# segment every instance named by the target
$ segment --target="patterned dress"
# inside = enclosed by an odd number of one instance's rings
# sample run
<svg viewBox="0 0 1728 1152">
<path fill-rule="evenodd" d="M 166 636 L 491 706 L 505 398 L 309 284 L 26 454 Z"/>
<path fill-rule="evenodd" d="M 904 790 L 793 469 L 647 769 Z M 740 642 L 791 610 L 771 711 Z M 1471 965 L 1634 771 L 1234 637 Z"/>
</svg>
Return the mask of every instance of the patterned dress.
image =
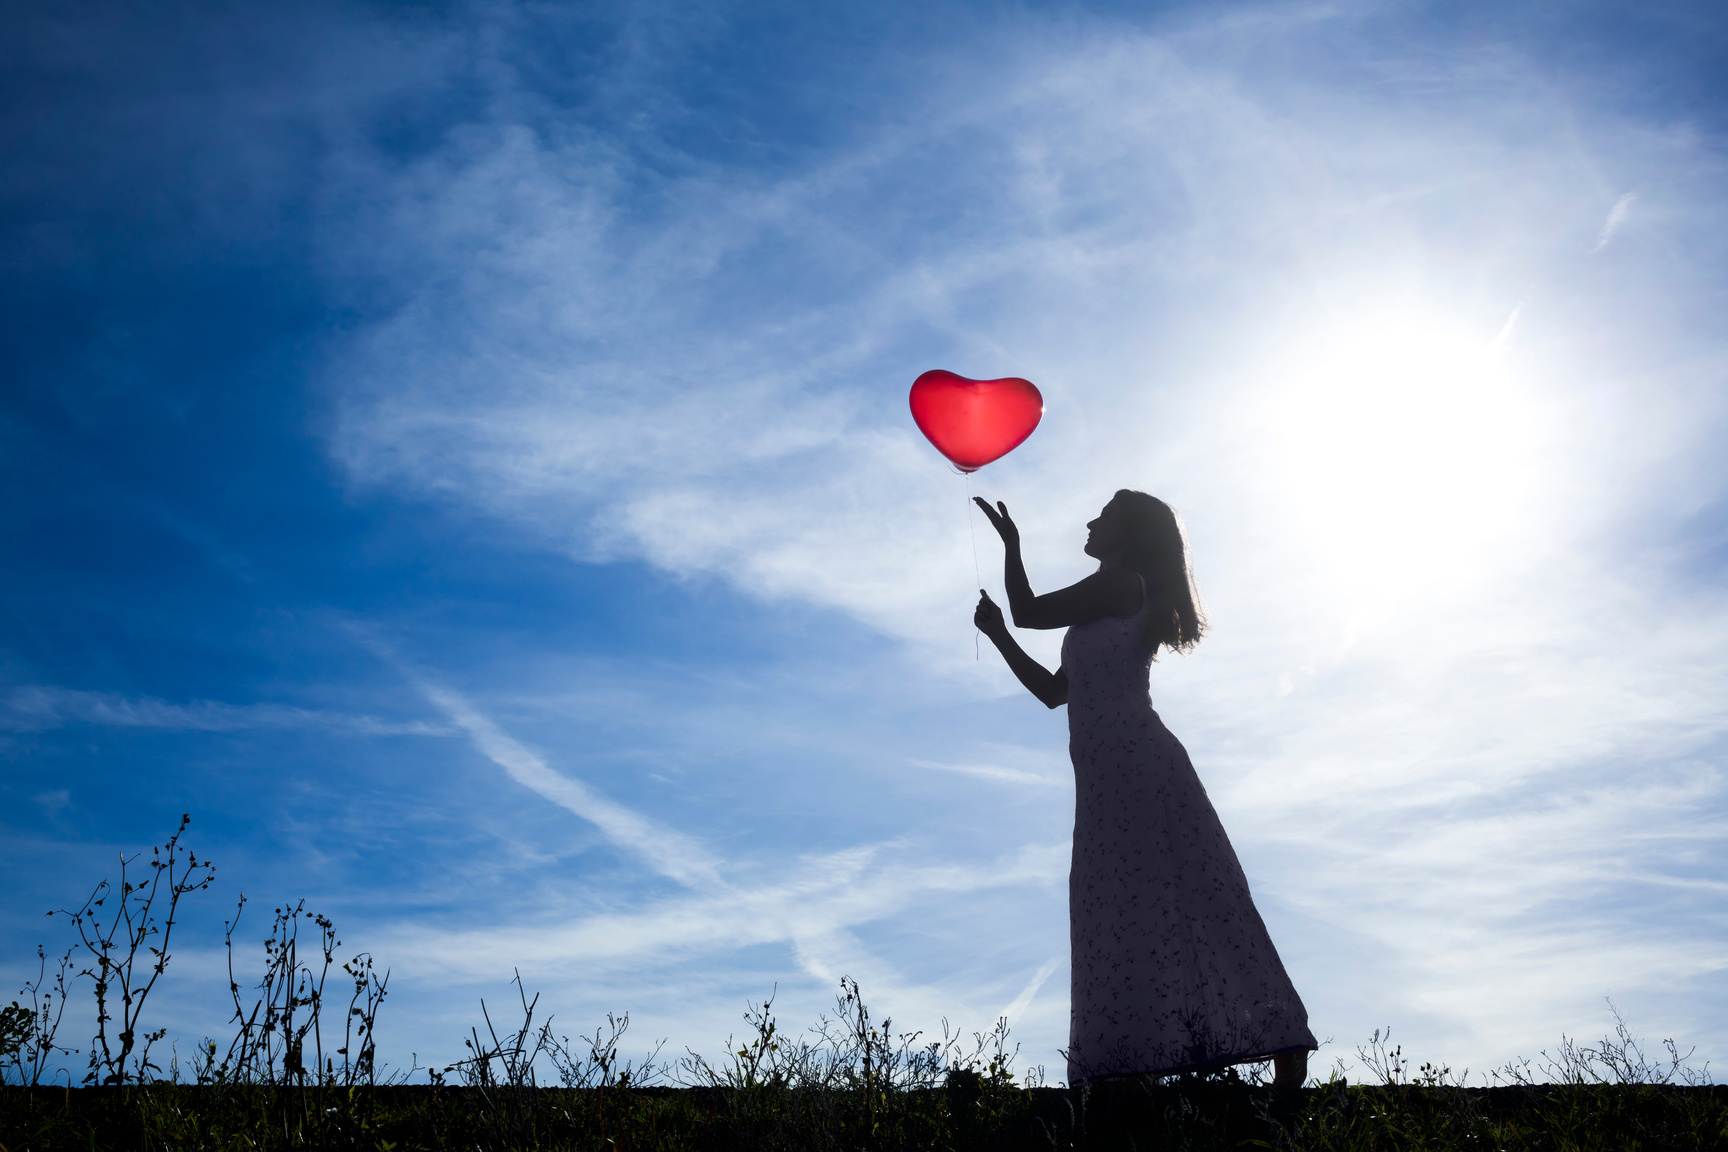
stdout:
<svg viewBox="0 0 1728 1152">
<path fill-rule="evenodd" d="M 1077 802 L 1070 883 L 1071 1017 L 1068 1080 L 1074 1086 L 1118 1074 L 1168 1074 L 1316 1047 L 1305 1012 L 1252 900 L 1242 868 L 1183 746 L 1164 726 L 1149 699 L 1150 655 L 1139 646 L 1145 608 L 1130 618 L 1107 616 L 1069 628 L 1061 650 L 1069 687 L 1070 752 L 1076 776 Z"/>
</svg>

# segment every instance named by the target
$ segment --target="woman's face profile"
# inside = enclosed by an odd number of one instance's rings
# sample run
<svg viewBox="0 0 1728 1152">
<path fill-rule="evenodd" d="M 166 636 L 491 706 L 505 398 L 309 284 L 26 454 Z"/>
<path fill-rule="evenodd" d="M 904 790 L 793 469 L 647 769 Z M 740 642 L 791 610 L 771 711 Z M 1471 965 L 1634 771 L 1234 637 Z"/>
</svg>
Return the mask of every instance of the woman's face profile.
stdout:
<svg viewBox="0 0 1728 1152">
<path fill-rule="evenodd" d="M 1085 553 L 1100 560 L 1119 559 L 1125 542 L 1120 512 L 1114 500 L 1104 506 L 1098 517 L 1088 523 L 1089 534 L 1084 549 Z"/>
</svg>

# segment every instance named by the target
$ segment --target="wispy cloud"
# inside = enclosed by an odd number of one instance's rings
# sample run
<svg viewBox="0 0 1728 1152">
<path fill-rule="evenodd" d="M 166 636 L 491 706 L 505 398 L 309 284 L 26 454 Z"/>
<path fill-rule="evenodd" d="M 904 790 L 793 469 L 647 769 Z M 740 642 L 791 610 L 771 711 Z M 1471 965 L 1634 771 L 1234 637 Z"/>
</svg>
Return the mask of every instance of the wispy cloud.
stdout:
<svg viewBox="0 0 1728 1152">
<path fill-rule="evenodd" d="M 568 919 L 454 932 L 401 925 L 386 942 L 396 953 L 426 957 L 441 971 L 471 979 L 490 978 L 513 962 L 530 968 L 542 979 L 606 980 L 613 975 L 671 968 L 692 959 L 709 961 L 763 945 L 786 944 L 804 972 L 825 985 L 843 974 L 863 979 L 901 1013 L 931 1023 L 943 1015 L 960 989 L 912 979 L 906 963 L 872 954 L 853 933 L 866 925 L 894 921 L 933 904 L 992 891 L 1057 886 L 1065 876 L 1068 845 L 1031 846 L 998 859 L 948 863 L 903 861 L 904 846 L 875 844 L 801 858 L 789 879 L 766 883 L 737 883 L 701 892 L 635 901 L 627 908 Z M 435 974 L 422 966 L 418 978 Z M 1018 1010 L 1031 1003 L 1034 987 Z"/>
<path fill-rule="evenodd" d="M 602 797 L 581 782 L 556 772 L 538 755 L 507 734 L 456 692 L 420 681 L 419 690 L 469 736 L 476 749 L 523 786 L 595 825 L 611 842 L 628 851 L 657 872 L 686 885 L 712 889 L 720 883 L 717 862 L 709 853 L 679 832 L 659 826 L 630 809 Z"/>
<path fill-rule="evenodd" d="M 312 729 L 357 736 L 452 736 L 456 731 L 448 726 L 419 720 L 395 721 L 375 717 L 268 703 L 240 705 L 205 700 L 175 703 L 149 697 L 131 697 L 114 693 L 88 692 L 49 686 L 29 686 L 13 690 L 0 699 L 0 730 L 39 731 L 77 724 L 113 727 L 222 732 L 268 729 Z"/>
<path fill-rule="evenodd" d="M 1628 192 L 1622 195 L 1615 201 L 1601 227 L 1595 244 L 1591 250 L 1593 254 L 1601 252 L 1609 243 L 1628 216 L 1632 207 L 1638 199 L 1637 194 Z"/>
<path fill-rule="evenodd" d="M 952 764 L 923 760 L 913 760 L 916 767 L 962 775 L 998 783 L 1046 788 L 1063 786 L 1066 782 L 1058 778 L 1030 771 L 989 764 Z"/>
<path fill-rule="evenodd" d="M 624 806 L 597 796 L 590 787 L 558 772 L 456 692 L 421 681 L 420 690 L 470 736 L 478 750 L 519 784 L 594 825 L 613 843 L 654 870 L 694 889 L 689 896 L 670 898 L 630 912 L 615 912 L 550 931 L 542 926 L 531 930 L 538 943 L 514 939 L 525 959 L 582 965 L 607 956 L 636 962 L 666 949 L 707 948 L 723 940 L 735 946 L 816 938 L 897 913 L 924 894 L 1050 882 L 1065 873 L 1067 846 L 1026 846 L 1007 859 L 988 862 L 904 863 L 900 846 L 889 844 L 854 845 L 802 859 L 790 871 L 795 878 L 769 884 L 732 882 L 721 874 L 726 863 L 692 838 L 659 825 Z M 482 951 L 489 961 L 496 953 L 498 930 L 487 929 Z M 1049 783 L 1029 773 L 1010 773 L 1014 782 Z M 439 949 L 448 960 L 464 948 L 447 940 Z"/>
<path fill-rule="evenodd" d="M 999 1012 L 999 1017 L 1007 1020 L 1011 1027 L 1031 1005 L 1033 1000 L 1044 984 L 1062 963 L 1062 957 L 1052 957 L 1037 969 L 1019 995 Z"/>
</svg>

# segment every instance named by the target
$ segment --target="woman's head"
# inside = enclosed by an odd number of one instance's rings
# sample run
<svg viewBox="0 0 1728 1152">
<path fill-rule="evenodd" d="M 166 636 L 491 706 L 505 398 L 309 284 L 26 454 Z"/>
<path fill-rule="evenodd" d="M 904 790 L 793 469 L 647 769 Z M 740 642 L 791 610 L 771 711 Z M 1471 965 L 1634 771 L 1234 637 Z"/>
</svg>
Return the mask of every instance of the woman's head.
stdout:
<svg viewBox="0 0 1728 1152">
<path fill-rule="evenodd" d="M 1090 527 L 1085 552 L 1105 561 L 1116 560 L 1140 574 L 1146 586 L 1146 625 L 1141 642 L 1155 654 L 1161 645 L 1182 652 L 1189 651 L 1205 631 L 1206 624 L 1200 611 L 1181 524 L 1171 506 L 1148 494 L 1126 489 L 1118 491 Z"/>
</svg>

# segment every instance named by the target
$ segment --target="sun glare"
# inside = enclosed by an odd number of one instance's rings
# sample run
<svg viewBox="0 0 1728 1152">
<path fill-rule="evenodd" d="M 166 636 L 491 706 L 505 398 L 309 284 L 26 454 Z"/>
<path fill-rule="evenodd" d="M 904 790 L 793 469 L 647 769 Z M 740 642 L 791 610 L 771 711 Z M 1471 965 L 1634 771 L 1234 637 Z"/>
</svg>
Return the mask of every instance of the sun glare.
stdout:
<svg viewBox="0 0 1728 1152">
<path fill-rule="evenodd" d="M 1288 501 L 1289 524 L 1303 535 L 1332 578 L 1375 601 L 1393 600 L 1481 577 L 1489 566 L 1496 545 L 1528 518 L 1538 432 L 1535 405 L 1508 369 L 1503 351 L 1508 332 L 1482 334 L 1444 316 L 1386 313 L 1358 318 L 1309 339 L 1273 368 L 1257 408 L 1271 487 Z"/>
</svg>

